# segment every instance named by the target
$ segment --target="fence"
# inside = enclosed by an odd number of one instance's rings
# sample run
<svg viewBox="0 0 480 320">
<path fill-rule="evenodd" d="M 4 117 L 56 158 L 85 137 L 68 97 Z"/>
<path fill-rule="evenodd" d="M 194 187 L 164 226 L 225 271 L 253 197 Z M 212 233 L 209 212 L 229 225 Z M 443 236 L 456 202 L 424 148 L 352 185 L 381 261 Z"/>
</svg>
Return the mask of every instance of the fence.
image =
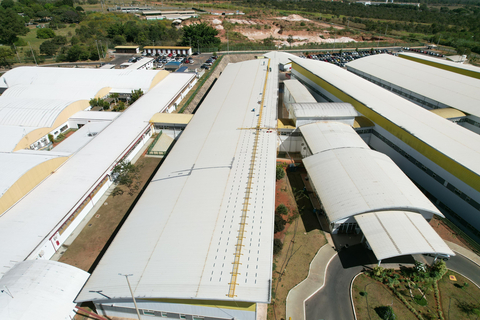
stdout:
<svg viewBox="0 0 480 320">
<path fill-rule="evenodd" d="M 397 42 L 385 42 L 369 41 L 367 42 L 354 42 L 342 43 L 338 42 L 334 43 L 312 43 L 299 46 L 291 46 L 293 47 L 286 46 L 279 48 L 274 45 L 270 46 L 258 45 L 251 44 L 231 45 L 228 48 L 228 53 L 255 53 L 273 51 L 279 50 L 293 52 L 303 52 L 307 50 L 343 50 L 347 49 L 351 50 L 360 49 L 366 49 L 383 47 L 393 47 L 401 45 L 403 47 L 409 47 L 424 46 L 423 42 L 418 42 L 404 43 L 399 41 Z M 200 52 L 227 52 L 227 46 L 222 45 L 221 47 L 214 47 L 200 48 Z"/>
<path fill-rule="evenodd" d="M 198 82 L 197 87 L 196 89 L 188 99 L 182 106 L 178 112 L 179 113 L 183 113 L 188 105 L 192 102 L 195 97 L 204 84 L 209 78 L 216 68 L 223 58 L 224 55 L 223 55 L 215 61 L 208 73 L 201 78 Z"/>
<path fill-rule="evenodd" d="M 150 145 L 147 151 L 147 155 L 154 155 L 165 156 L 166 153 L 163 151 L 154 151 L 152 150 L 158 141 L 162 134 L 162 132 L 161 130 Z"/>
</svg>

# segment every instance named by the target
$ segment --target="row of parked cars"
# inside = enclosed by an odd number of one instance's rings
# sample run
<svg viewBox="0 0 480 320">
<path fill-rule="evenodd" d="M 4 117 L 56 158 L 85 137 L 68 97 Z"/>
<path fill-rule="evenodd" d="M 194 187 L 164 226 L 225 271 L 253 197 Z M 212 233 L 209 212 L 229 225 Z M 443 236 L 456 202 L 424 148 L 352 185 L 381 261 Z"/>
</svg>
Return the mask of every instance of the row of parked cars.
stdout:
<svg viewBox="0 0 480 320">
<path fill-rule="evenodd" d="M 218 57 L 216 56 L 212 56 L 206 60 L 201 66 L 202 69 L 209 70 L 210 68 Z"/>
<path fill-rule="evenodd" d="M 340 52 L 333 53 L 327 52 L 314 55 L 300 56 L 302 58 L 312 59 L 327 62 L 329 62 L 341 67 L 345 67 L 345 63 L 367 56 L 383 53 L 389 52 L 385 49 L 378 49 L 376 50 L 368 50 L 354 51 L 350 51 L 339 53 Z"/>
<path fill-rule="evenodd" d="M 401 48 L 405 51 L 417 52 L 418 53 L 425 54 L 437 57 L 445 57 L 445 55 L 432 51 L 431 51 L 420 49 L 405 47 Z"/>
</svg>

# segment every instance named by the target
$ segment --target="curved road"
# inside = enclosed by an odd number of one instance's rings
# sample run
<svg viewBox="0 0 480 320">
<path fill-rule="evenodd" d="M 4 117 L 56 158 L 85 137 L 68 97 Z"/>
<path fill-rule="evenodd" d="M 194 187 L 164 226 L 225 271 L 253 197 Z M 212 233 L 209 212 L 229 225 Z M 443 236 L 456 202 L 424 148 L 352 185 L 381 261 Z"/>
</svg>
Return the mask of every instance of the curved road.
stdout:
<svg viewBox="0 0 480 320">
<path fill-rule="evenodd" d="M 353 320 L 354 318 L 350 297 L 350 283 L 354 276 L 364 269 L 362 265 L 345 268 L 344 267 L 340 258 L 337 254 L 331 261 L 326 272 L 326 279 L 324 287 L 305 302 L 305 311 L 307 320 Z M 480 267 L 460 254 L 456 255 L 446 262 L 448 268 L 464 275 L 480 286 Z M 425 258 L 430 263 L 434 260 L 431 258 Z"/>
</svg>

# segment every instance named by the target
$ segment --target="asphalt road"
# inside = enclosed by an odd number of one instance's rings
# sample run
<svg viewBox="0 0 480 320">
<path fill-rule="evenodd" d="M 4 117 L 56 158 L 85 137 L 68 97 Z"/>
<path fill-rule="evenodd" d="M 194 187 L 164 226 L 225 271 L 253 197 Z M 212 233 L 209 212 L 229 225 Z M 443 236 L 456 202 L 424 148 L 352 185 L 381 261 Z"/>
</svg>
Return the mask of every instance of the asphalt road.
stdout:
<svg viewBox="0 0 480 320">
<path fill-rule="evenodd" d="M 366 252 L 357 247 L 353 247 L 342 252 L 334 257 L 327 268 L 325 286 L 318 292 L 305 302 L 306 320 L 353 320 L 354 318 L 351 304 L 350 293 L 350 283 L 354 276 L 363 270 L 363 265 L 371 263 L 372 256 L 366 256 Z M 478 285 L 480 285 L 480 267 L 461 255 L 457 254 L 446 262 L 448 268 L 452 270 L 460 273 L 470 279 Z M 423 258 L 417 257 L 418 260 L 431 263 L 434 258 L 426 257 Z M 414 262 L 410 255 L 402 259 L 401 263 Z"/>
<path fill-rule="evenodd" d="M 325 285 L 320 291 L 305 302 L 306 318 L 308 320 L 347 320 L 354 319 L 350 298 L 350 280 L 364 268 L 360 266 L 344 269 L 341 260 L 337 254 L 331 261 L 328 267 Z"/>
</svg>

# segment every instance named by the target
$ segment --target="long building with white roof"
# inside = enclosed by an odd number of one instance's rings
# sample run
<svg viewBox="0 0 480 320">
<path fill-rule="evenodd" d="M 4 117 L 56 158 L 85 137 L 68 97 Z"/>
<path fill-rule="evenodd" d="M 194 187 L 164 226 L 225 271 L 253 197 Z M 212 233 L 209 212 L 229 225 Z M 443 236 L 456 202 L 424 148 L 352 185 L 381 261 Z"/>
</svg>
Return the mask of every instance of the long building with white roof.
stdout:
<svg viewBox="0 0 480 320">
<path fill-rule="evenodd" d="M 269 303 L 271 290 L 275 183 L 276 135 L 267 129 L 276 127 L 277 84 L 277 68 L 269 68 L 269 60 L 261 59 L 228 65 L 164 162 L 105 254 L 77 299 L 77 302 L 93 301 L 98 311 L 111 316 L 125 316 L 135 311 L 125 278 L 118 274 L 131 274 L 129 280 L 141 314 L 186 319 L 256 319 L 257 303 Z"/>
<path fill-rule="evenodd" d="M 480 155 L 480 136 L 422 108 L 341 68 L 325 63 L 306 59 L 292 58 L 293 63 L 292 70 L 294 77 L 302 82 L 320 101 L 341 102 L 351 103 L 359 113 L 371 120 L 375 125 L 369 129 L 369 144 L 372 148 L 389 156 L 414 182 L 427 191 L 432 202 L 447 216 L 461 226 L 471 235 L 480 237 L 480 164 L 478 160 Z"/>
<path fill-rule="evenodd" d="M 480 134 L 480 81 L 480 80 L 449 71 L 413 61 L 386 54 L 381 54 L 367 57 L 347 63 L 347 70 L 352 72 L 359 76 L 399 95 L 429 110 L 436 109 L 452 108 L 463 112 L 468 115 L 456 123 Z"/>
<path fill-rule="evenodd" d="M 443 59 L 438 58 L 429 56 L 424 54 L 420 54 L 411 52 L 399 52 L 398 56 L 405 59 L 410 60 L 427 65 L 442 69 L 474 78 L 480 79 L 480 68 L 472 65 L 454 62 Z"/>
</svg>

